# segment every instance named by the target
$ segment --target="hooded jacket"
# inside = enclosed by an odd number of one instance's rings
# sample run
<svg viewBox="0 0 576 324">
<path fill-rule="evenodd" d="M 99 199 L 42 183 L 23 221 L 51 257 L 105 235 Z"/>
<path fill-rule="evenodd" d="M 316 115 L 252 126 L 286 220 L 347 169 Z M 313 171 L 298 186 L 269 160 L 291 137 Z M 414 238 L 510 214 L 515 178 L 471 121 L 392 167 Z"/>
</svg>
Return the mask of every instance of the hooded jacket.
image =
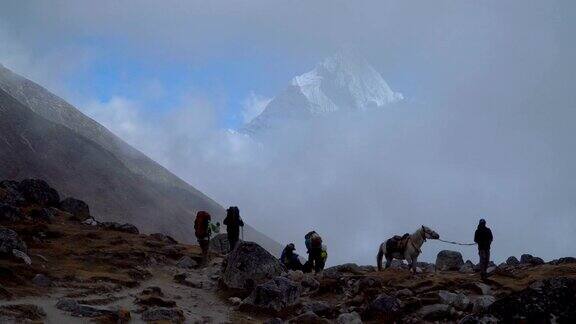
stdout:
<svg viewBox="0 0 576 324">
<path fill-rule="evenodd" d="M 493 241 L 493 236 L 491 230 L 484 224 L 479 224 L 475 232 L 474 240 L 478 245 L 478 249 L 481 250 L 490 250 L 490 246 L 492 241 Z"/>
</svg>

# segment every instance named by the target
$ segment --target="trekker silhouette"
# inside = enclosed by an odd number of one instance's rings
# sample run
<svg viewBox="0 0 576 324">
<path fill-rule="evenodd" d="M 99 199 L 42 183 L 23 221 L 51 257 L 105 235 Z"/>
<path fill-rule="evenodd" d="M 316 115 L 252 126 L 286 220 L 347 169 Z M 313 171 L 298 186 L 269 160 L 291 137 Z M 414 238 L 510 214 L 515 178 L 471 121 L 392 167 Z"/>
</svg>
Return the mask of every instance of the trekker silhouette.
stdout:
<svg viewBox="0 0 576 324">
<path fill-rule="evenodd" d="M 294 243 L 289 243 L 284 249 L 280 258 L 281 263 L 289 270 L 295 270 L 293 271 L 302 270 L 303 266 L 299 258 L 298 254 L 295 253 L 295 247 Z"/>
<path fill-rule="evenodd" d="M 322 249 L 322 239 L 319 234 L 314 231 L 311 231 L 305 235 L 305 243 L 307 250 L 308 256 L 308 260 L 304 266 L 304 272 L 311 272 L 313 269 L 317 274 L 323 270 L 325 264 L 325 260 L 323 260 Z"/>
<path fill-rule="evenodd" d="M 239 239 L 240 227 L 243 227 L 244 225 L 239 213 L 239 207 L 232 206 L 227 209 L 227 215 L 223 222 L 223 224 L 227 226 L 227 233 L 230 249 L 231 252 L 236 245 Z"/>
<path fill-rule="evenodd" d="M 208 257 L 208 253 L 210 242 L 210 228 L 211 216 L 208 212 L 204 211 L 199 211 L 196 216 L 194 227 L 195 231 L 195 235 L 202 251 L 202 263 L 206 264 Z"/>
<path fill-rule="evenodd" d="M 474 242 L 478 243 L 478 248 L 480 263 L 481 276 L 482 280 L 487 280 L 487 271 L 488 265 L 490 261 L 490 252 L 491 244 L 493 240 L 493 236 L 491 231 L 486 225 L 486 221 L 483 219 L 481 219 L 477 228 L 475 232 L 474 238 Z"/>
</svg>

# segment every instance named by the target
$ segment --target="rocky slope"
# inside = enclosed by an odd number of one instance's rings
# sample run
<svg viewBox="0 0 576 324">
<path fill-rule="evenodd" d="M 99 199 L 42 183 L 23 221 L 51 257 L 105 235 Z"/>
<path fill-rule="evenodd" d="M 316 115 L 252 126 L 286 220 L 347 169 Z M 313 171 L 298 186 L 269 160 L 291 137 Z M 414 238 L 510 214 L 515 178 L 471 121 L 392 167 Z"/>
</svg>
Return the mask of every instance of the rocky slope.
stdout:
<svg viewBox="0 0 576 324">
<path fill-rule="evenodd" d="M 61 194 L 41 180 L 0 181 L 0 322 L 15 322 L 77 323 L 89 321 L 104 323 L 259 323 L 499 323 L 573 323 L 576 319 L 576 258 L 565 258 L 546 263 L 535 257 L 524 255 L 519 260 L 512 257 L 499 266 L 492 265 L 490 280 L 481 283 L 472 263 L 463 261 L 456 251 L 445 251 L 439 254 L 435 264 L 419 264 L 420 273 L 412 276 L 403 263 L 395 262 L 391 268 L 378 273 L 373 266 L 346 264 L 330 268 L 316 275 L 284 271 L 277 258 L 255 243 L 242 241 L 227 257 L 213 252 L 208 266 L 198 267 L 200 253 L 198 247 L 182 244 L 162 233 L 147 235 L 139 234 L 138 228 L 129 224 L 103 222 L 93 219 L 88 205 L 74 198 L 62 199 Z"/>
<path fill-rule="evenodd" d="M 181 240 L 193 241 L 193 221 L 197 210 L 207 210 L 219 221 L 226 215 L 224 208 L 147 157 L 127 144 L 100 125 L 60 98 L 38 85 L 13 73 L 0 65 L 0 155 L 0 178 L 10 179 L 39 178 L 46 179 L 64 194 L 78 197 L 90 204 L 93 214 L 104 220 L 134 223 L 145 232 L 160 231 L 168 233 Z M 247 225 L 245 233 L 247 239 L 256 241 L 275 253 L 280 250 L 279 244 Z"/>
</svg>

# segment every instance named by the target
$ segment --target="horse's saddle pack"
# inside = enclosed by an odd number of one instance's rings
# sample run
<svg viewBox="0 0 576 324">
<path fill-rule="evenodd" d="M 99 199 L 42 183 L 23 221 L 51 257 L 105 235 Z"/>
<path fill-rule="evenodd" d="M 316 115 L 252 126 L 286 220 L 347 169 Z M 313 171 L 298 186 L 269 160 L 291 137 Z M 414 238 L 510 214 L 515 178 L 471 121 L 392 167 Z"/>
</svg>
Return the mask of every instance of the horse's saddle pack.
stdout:
<svg viewBox="0 0 576 324">
<path fill-rule="evenodd" d="M 396 235 L 393 237 L 387 240 L 386 245 L 386 250 L 387 254 L 398 253 L 404 253 L 405 250 L 410 238 L 410 235 L 411 234 L 407 233 L 402 236 Z"/>
</svg>

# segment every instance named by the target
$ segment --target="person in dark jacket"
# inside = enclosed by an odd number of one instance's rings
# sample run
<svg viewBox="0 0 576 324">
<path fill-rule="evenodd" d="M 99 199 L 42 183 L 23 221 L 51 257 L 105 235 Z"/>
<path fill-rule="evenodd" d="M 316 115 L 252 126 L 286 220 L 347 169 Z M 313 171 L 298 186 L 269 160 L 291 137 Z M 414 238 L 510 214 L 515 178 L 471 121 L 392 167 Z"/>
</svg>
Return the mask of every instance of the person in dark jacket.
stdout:
<svg viewBox="0 0 576 324">
<path fill-rule="evenodd" d="M 240 229 L 244 224 L 240 216 L 238 207 L 233 207 L 227 208 L 227 215 L 223 222 L 223 224 L 227 226 L 227 234 L 230 247 L 230 251 L 232 251 L 236 245 L 239 239 Z"/>
<path fill-rule="evenodd" d="M 281 256 L 280 260 L 283 265 L 289 270 L 297 271 L 298 270 L 302 270 L 303 265 L 302 264 L 299 258 L 298 254 L 295 253 L 295 246 L 293 243 L 289 243 L 284 249 Z"/>
<path fill-rule="evenodd" d="M 479 253 L 480 263 L 481 276 L 484 281 L 487 277 L 487 270 L 490 259 L 490 252 L 491 244 L 493 240 L 493 236 L 491 231 L 486 225 L 486 221 L 483 219 L 481 219 L 477 228 L 475 232 L 474 240 L 477 244 Z"/>
</svg>

